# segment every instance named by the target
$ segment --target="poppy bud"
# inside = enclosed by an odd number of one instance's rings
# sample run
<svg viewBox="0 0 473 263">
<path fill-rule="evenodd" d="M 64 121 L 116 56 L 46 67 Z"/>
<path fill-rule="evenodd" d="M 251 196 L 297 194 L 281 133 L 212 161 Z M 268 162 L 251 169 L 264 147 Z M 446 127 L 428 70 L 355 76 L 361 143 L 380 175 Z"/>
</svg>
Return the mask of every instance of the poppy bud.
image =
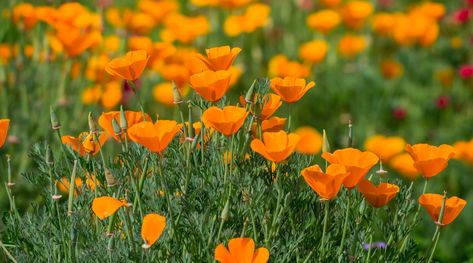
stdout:
<svg viewBox="0 0 473 263">
<path fill-rule="evenodd" d="M 328 139 L 326 133 L 325 128 L 323 131 L 323 138 L 322 151 L 323 153 L 328 152 L 330 151 L 330 147 Z"/>
<path fill-rule="evenodd" d="M 91 134 L 97 133 L 98 129 L 97 131 L 97 126 L 95 120 L 94 120 L 91 112 L 89 112 L 88 119 L 88 123 L 90 131 L 90 135 Z"/>
<path fill-rule="evenodd" d="M 53 130 L 57 130 L 60 129 L 61 126 L 56 114 L 52 106 L 50 106 L 50 112 L 51 126 Z"/>
<path fill-rule="evenodd" d="M 125 113 L 124 112 L 122 104 L 120 107 L 120 125 L 121 129 L 125 131 L 128 127 L 128 123 L 126 119 Z"/>
<path fill-rule="evenodd" d="M 228 217 L 229 211 L 229 205 L 230 207 L 229 199 L 227 199 L 226 203 L 223 210 L 222 211 L 222 212 L 220 217 L 222 221 L 226 221 Z"/>
<path fill-rule="evenodd" d="M 192 105 L 190 101 L 189 100 L 188 107 L 188 113 L 189 117 L 187 118 L 189 118 L 188 123 L 189 121 L 188 137 L 193 139 L 194 137 L 194 130 L 192 126 L 193 121 L 192 116 Z"/>
<path fill-rule="evenodd" d="M 116 119 L 113 118 L 112 120 L 112 124 L 113 130 L 115 134 L 115 135 L 119 136 L 122 132 L 122 130 L 120 126 L 116 120 Z"/>
<path fill-rule="evenodd" d="M 173 102 L 173 103 L 177 105 L 183 102 L 182 96 L 177 86 L 173 80 L 172 85 Z"/>
<path fill-rule="evenodd" d="M 256 81 L 253 81 L 252 85 L 250 87 L 245 96 L 245 101 L 246 103 L 251 105 L 253 102 L 253 98 L 254 88 Z"/>
<path fill-rule="evenodd" d="M 54 158 L 52 150 L 50 146 L 48 144 L 46 152 L 46 158 L 45 156 L 46 162 L 47 164 L 51 166 L 52 166 L 54 162 Z"/>
<path fill-rule="evenodd" d="M 105 176 L 107 184 L 108 187 L 112 187 L 116 185 L 116 179 L 108 168 L 105 168 Z"/>
</svg>

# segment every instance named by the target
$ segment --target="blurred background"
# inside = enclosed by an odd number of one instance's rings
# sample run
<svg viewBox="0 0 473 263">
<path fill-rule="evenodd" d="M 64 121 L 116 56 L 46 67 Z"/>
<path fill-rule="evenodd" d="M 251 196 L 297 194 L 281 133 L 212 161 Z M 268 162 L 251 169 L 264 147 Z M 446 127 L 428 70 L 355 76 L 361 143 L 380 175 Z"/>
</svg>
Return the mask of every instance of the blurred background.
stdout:
<svg viewBox="0 0 473 263">
<path fill-rule="evenodd" d="M 0 6 L 0 118 L 11 118 L 6 144 L 0 149 L 2 181 L 6 181 L 6 154 L 11 155 L 13 179 L 17 184 L 13 190 L 20 209 L 26 213 L 31 202 L 37 202 L 33 187 L 22 180 L 21 174 L 33 168 L 28 158 L 28 151 L 34 143 L 48 141 L 58 147 L 58 142 L 50 127 L 49 106 L 55 108 L 61 122 L 63 134 L 77 135 L 87 129 L 87 115 L 90 111 L 96 116 L 124 105 L 125 109 L 139 110 L 136 97 L 126 84 L 109 76 L 103 69 L 109 60 L 130 50 L 145 49 L 151 55 L 146 71 L 136 84 L 146 112 L 153 116 L 177 119 L 178 112 L 172 101 L 172 80 L 184 96 L 196 96 L 189 86 L 189 58 L 197 52 L 204 54 L 206 48 L 226 45 L 242 48 L 232 68 L 232 87 L 225 99 L 235 105 L 256 78 L 293 76 L 316 82 L 316 86 L 294 105 L 285 104 L 277 111 L 282 115 L 292 114 L 293 127 L 311 126 L 320 132 L 325 129 L 334 149 L 345 147 L 349 120 L 353 121 L 354 147 L 365 149 L 365 141 L 378 134 L 401 137 L 406 143 L 452 144 L 457 148 L 456 158 L 443 173 L 431 180 L 428 192 L 439 193 L 444 191 L 473 203 L 473 92 L 472 29 L 473 1 L 467 0 L 429 2 L 425 1 L 391 0 L 356 1 L 338 0 L 143 0 L 136 1 L 88 0 L 77 2 L 46 0 L 22 1 L 2 0 Z M 473 211 L 468 204 L 460 217 L 442 233 L 438 253 L 443 262 L 473 262 Z M 385 163 L 390 176 L 414 181 L 418 175 L 407 167 L 403 152 Z M 422 248 L 429 246 L 434 227 L 424 212 L 417 239 Z M 8 202 L 2 186 L 0 191 L 1 209 L 8 212 Z M 385 141 L 367 147 L 372 151 L 389 146 Z"/>
</svg>

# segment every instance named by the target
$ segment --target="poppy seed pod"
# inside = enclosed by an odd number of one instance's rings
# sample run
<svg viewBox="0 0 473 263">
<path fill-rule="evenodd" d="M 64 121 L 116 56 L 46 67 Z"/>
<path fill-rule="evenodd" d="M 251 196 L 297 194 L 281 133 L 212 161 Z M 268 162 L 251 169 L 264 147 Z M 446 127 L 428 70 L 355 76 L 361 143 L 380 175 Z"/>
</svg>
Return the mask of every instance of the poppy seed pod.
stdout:
<svg viewBox="0 0 473 263">
<path fill-rule="evenodd" d="M 120 126 L 114 117 L 112 120 L 112 127 L 115 135 L 119 136 L 120 134 L 121 136 L 122 130 Z"/>
<path fill-rule="evenodd" d="M 53 107 L 51 105 L 50 110 L 50 112 L 51 126 L 53 130 L 57 130 L 60 129 L 61 125 L 59 120 Z"/>
<path fill-rule="evenodd" d="M 116 179 L 108 168 L 105 168 L 105 177 L 107 182 L 107 186 L 110 187 L 111 187 L 115 186 L 117 182 Z"/>
<path fill-rule="evenodd" d="M 122 130 L 126 131 L 128 127 L 128 124 L 123 108 L 122 104 L 120 107 L 120 126 Z"/>
<path fill-rule="evenodd" d="M 172 85 L 172 87 L 173 103 L 177 105 L 181 104 L 183 101 L 182 95 L 181 94 L 177 86 L 173 80 Z"/>
<path fill-rule="evenodd" d="M 89 112 L 88 117 L 88 122 L 90 133 L 91 134 L 93 134 L 97 133 L 98 129 L 97 130 L 97 125 L 94 119 L 93 118 L 92 114 L 93 113 Z"/>
</svg>

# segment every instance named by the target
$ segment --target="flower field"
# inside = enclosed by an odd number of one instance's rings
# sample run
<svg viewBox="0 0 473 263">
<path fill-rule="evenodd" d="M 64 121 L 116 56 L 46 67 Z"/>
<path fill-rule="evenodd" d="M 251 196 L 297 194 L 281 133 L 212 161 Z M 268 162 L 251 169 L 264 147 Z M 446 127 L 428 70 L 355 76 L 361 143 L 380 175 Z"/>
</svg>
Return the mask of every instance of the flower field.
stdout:
<svg viewBox="0 0 473 263">
<path fill-rule="evenodd" d="M 0 186 L 0 262 L 210 262 L 231 263 L 308 262 L 473 262 L 473 136 L 473 1 L 339 0 L 87 0 L 74 2 L 58 0 L 4 0 L 0 2 Z"/>
</svg>

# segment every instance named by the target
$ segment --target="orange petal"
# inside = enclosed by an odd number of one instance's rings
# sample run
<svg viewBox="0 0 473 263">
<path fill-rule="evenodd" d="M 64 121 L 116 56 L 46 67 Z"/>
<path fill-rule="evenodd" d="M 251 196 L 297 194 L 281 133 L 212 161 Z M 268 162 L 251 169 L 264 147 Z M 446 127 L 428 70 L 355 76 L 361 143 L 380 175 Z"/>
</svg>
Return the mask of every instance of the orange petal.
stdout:
<svg viewBox="0 0 473 263">
<path fill-rule="evenodd" d="M 144 246 L 149 247 L 151 246 L 158 240 L 162 233 L 166 225 L 166 218 L 163 216 L 156 214 L 152 213 L 147 215 L 143 218 L 142 228 L 141 229 L 141 234 L 145 244 Z"/>
<path fill-rule="evenodd" d="M 123 202 L 111 197 L 103 196 L 105 197 L 99 197 L 94 199 L 92 205 L 92 209 L 96 216 L 100 218 L 100 219 L 104 219 L 112 215 L 121 207 L 125 205 Z"/>
</svg>

